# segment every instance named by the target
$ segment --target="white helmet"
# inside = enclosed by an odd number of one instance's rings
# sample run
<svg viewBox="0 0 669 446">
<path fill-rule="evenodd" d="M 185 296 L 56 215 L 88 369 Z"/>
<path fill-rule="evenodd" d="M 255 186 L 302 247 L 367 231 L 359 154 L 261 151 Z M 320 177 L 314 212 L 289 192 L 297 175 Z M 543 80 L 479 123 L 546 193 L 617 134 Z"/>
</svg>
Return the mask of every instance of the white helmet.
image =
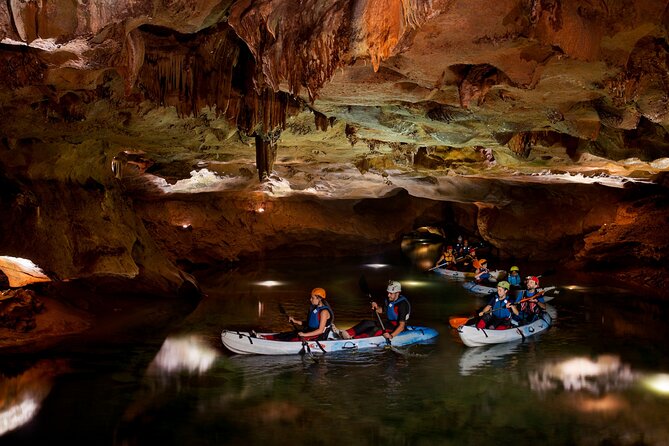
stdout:
<svg viewBox="0 0 669 446">
<path fill-rule="evenodd" d="M 396 293 L 401 291 L 401 286 L 400 282 L 396 281 L 389 281 L 388 283 L 387 292 L 392 293 Z"/>
</svg>

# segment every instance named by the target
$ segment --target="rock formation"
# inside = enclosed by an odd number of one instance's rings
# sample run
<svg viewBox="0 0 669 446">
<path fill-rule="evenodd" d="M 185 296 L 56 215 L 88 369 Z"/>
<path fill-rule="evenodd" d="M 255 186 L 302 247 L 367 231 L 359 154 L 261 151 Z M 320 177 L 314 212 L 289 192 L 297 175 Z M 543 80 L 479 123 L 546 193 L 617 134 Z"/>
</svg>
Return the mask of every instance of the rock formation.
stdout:
<svg viewBox="0 0 669 446">
<path fill-rule="evenodd" d="M 0 3 L 0 210 L 0 255 L 31 259 L 53 280 L 104 279 L 139 292 L 191 295 L 198 287 L 182 266 L 240 260 L 279 251 L 308 256 L 316 249 L 333 254 L 368 252 L 399 243 L 402 234 L 421 224 L 453 224 L 498 248 L 501 256 L 571 262 L 572 267 L 605 270 L 625 281 L 642 282 L 652 294 L 666 295 L 667 232 L 666 171 L 669 167 L 669 78 L 667 32 L 669 1 L 481 0 L 236 0 L 107 1 L 25 0 Z"/>
</svg>

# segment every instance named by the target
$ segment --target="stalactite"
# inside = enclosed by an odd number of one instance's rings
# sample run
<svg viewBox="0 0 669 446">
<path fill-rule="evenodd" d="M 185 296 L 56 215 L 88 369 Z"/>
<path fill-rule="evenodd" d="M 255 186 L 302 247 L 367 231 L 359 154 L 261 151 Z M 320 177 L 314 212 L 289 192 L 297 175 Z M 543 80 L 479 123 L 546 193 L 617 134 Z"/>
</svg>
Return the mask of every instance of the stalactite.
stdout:
<svg viewBox="0 0 669 446">
<path fill-rule="evenodd" d="M 124 72 L 126 94 L 129 94 L 136 81 L 144 61 L 145 55 L 145 50 L 143 36 L 138 30 L 134 30 L 125 37 L 123 52 L 124 52 L 125 60 L 123 64 Z"/>
<path fill-rule="evenodd" d="M 468 108 L 471 103 L 475 101 L 478 106 L 482 105 L 489 90 L 495 85 L 500 83 L 500 79 L 507 79 L 496 67 L 487 64 L 470 66 L 464 78 L 461 82 L 459 86 L 460 105 L 464 108 Z"/>
<path fill-rule="evenodd" d="M 275 92 L 286 82 L 290 94 L 298 95 L 303 87 L 307 91 L 312 102 L 321 88 L 332 76 L 335 70 L 342 62 L 342 57 L 348 49 L 353 1 L 347 0 L 334 1 L 312 0 L 305 1 L 295 0 L 286 0 L 270 4 L 271 8 L 248 8 L 248 2 L 238 2 L 232 6 L 229 21 L 237 33 L 248 45 L 254 57 L 261 69 L 257 73 L 256 81 L 258 85 L 269 84 Z M 284 16 L 290 16 L 292 20 L 279 20 Z"/>
<path fill-rule="evenodd" d="M 259 180 L 263 181 L 269 176 L 272 171 L 275 160 L 276 159 L 277 149 L 278 131 L 277 133 L 266 135 L 256 134 L 255 138 L 256 150 L 256 164 L 258 172 Z"/>
<path fill-rule="evenodd" d="M 8 4 L 13 20 L 14 26 L 21 39 L 28 43 L 30 43 L 38 37 L 38 21 L 37 19 L 39 11 L 39 2 L 33 0 L 23 1 L 11 0 Z"/>
<path fill-rule="evenodd" d="M 537 142 L 537 135 L 531 132 L 523 132 L 515 135 L 510 139 L 508 143 L 508 147 L 516 154 L 524 158 L 527 158 L 531 152 L 532 148 Z"/>
<path fill-rule="evenodd" d="M 140 81 L 150 98 L 165 106 L 174 106 L 181 116 L 196 114 L 205 107 L 212 107 L 232 124 L 248 135 L 255 133 L 267 134 L 277 128 L 284 128 L 286 117 L 299 111 L 301 107 L 297 100 L 287 93 L 273 91 L 270 87 L 258 90 L 251 78 L 257 68 L 250 55 L 241 55 L 241 43 L 228 26 L 181 45 L 175 45 L 175 37 L 171 36 L 158 39 L 153 36 L 151 45 L 147 43 L 145 62 L 140 74 Z"/>
<path fill-rule="evenodd" d="M 365 7 L 363 18 L 367 32 L 365 38 L 374 71 L 378 71 L 381 61 L 390 57 L 400 48 L 403 41 L 408 35 L 410 31 L 419 27 L 436 11 L 440 11 L 443 6 L 436 3 L 443 3 L 436 0 L 370 0 Z"/>
</svg>

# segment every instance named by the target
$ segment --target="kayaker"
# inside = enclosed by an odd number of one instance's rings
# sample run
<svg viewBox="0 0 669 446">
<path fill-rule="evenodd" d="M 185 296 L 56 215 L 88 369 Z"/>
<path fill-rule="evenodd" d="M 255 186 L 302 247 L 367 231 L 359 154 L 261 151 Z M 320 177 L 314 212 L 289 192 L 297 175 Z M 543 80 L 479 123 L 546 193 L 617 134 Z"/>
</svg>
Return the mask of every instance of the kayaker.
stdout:
<svg viewBox="0 0 669 446">
<path fill-rule="evenodd" d="M 469 255 L 470 251 L 471 248 L 467 239 L 463 240 L 463 243 L 460 255 L 460 257 L 465 257 Z"/>
<path fill-rule="evenodd" d="M 536 298 L 528 300 L 519 304 L 520 308 L 520 313 L 519 318 L 521 322 L 526 323 L 534 322 L 542 312 L 546 310 L 546 305 L 542 293 Z M 537 276 L 527 276 L 526 283 L 527 289 L 522 291 L 517 297 L 516 302 L 533 297 L 538 293 L 537 287 L 539 286 L 539 280 Z"/>
<path fill-rule="evenodd" d="M 340 330 L 339 335 L 344 339 L 377 336 L 382 335 L 387 339 L 391 340 L 405 330 L 407 322 L 410 316 L 411 308 L 409 301 L 405 296 L 401 295 L 401 285 L 399 281 L 388 281 L 387 292 L 387 298 L 384 304 L 386 315 L 386 321 L 383 328 L 380 324 L 380 316 L 373 320 L 364 320 L 347 330 Z M 383 314 L 383 308 L 379 306 L 376 302 L 371 302 L 371 309 L 379 315 Z"/>
<path fill-rule="evenodd" d="M 478 262 L 478 266 L 476 270 L 475 276 L 475 280 L 477 283 L 486 282 L 490 277 L 490 273 L 487 267 L 487 259 L 480 259 Z"/>
<path fill-rule="evenodd" d="M 513 302 L 507 297 L 510 287 L 509 281 L 502 281 L 497 284 L 497 293 L 483 309 L 478 314 L 480 320 L 476 323 L 477 328 L 500 329 L 504 329 L 511 326 L 511 314 L 518 315 L 519 311 L 516 307 L 512 305 Z"/>
<path fill-rule="evenodd" d="M 474 262 L 478 261 L 478 260 L 475 248 L 472 247 L 469 251 L 468 255 L 462 258 L 462 262 L 463 270 L 468 270 L 470 266 L 474 266 Z"/>
<path fill-rule="evenodd" d="M 519 289 L 521 285 L 522 280 L 520 275 L 519 268 L 518 266 L 511 266 L 507 280 L 510 284 L 511 286 L 517 288 L 515 289 Z"/>
<path fill-rule="evenodd" d="M 453 267 L 455 264 L 456 259 L 453 251 L 453 247 L 449 244 L 442 253 L 441 257 L 437 261 L 434 266 L 438 266 Z"/>
<path fill-rule="evenodd" d="M 285 341 L 296 341 L 304 338 L 307 339 L 326 340 L 334 320 L 334 314 L 330 306 L 326 300 L 326 291 L 322 288 L 315 288 L 311 291 L 310 298 L 310 305 L 306 320 L 298 320 L 291 316 L 287 319 L 296 329 L 289 332 L 284 332 L 272 335 L 265 335 L 265 339 Z M 297 329 L 298 326 L 303 329 Z"/>
<path fill-rule="evenodd" d="M 458 257 L 462 257 L 463 238 L 460 234 L 457 238 L 457 243 L 456 241 L 454 252 L 455 250 L 455 255 Z"/>
</svg>

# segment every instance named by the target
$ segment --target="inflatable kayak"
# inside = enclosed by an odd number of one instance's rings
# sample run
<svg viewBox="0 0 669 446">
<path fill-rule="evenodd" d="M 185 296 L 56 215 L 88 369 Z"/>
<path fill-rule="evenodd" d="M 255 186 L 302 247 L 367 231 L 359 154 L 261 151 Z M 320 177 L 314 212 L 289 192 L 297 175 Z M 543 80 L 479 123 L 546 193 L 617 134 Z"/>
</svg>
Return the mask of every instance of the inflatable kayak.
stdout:
<svg viewBox="0 0 669 446">
<path fill-rule="evenodd" d="M 277 355 L 302 354 L 306 352 L 319 353 L 342 351 L 355 351 L 361 349 L 382 349 L 387 346 L 385 338 L 381 336 L 349 339 L 330 339 L 322 341 L 282 341 L 262 339 L 262 336 L 270 333 L 252 335 L 252 333 L 229 330 L 223 330 L 221 334 L 222 343 L 227 349 L 235 353 L 242 354 Z M 416 326 L 409 326 L 401 333 L 392 339 L 391 343 L 393 347 L 398 347 L 421 343 L 429 341 L 438 336 L 438 332 L 432 328 Z"/>
<path fill-rule="evenodd" d="M 463 284 L 463 287 L 467 290 L 476 294 L 485 295 L 496 293 L 497 289 L 496 285 L 488 284 L 478 284 L 473 281 L 468 281 Z M 537 288 L 538 293 L 543 291 L 544 302 L 554 299 L 554 296 L 550 294 L 545 294 L 557 288 L 554 286 L 547 286 L 549 287 Z M 509 293 L 511 295 L 516 296 L 524 290 L 520 289 L 511 289 Z M 557 291 L 553 292 L 557 294 Z"/>
<path fill-rule="evenodd" d="M 474 326 L 466 325 L 462 325 L 457 328 L 458 334 L 465 345 L 469 347 L 473 347 L 517 341 L 523 341 L 527 338 L 545 331 L 551 326 L 556 313 L 553 307 L 548 307 L 546 311 L 535 321 L 529 324 L 524 325 L 501 330 L 489 329 L 481 329 Z"/>
<path fill-rule="evenodd" d="M 494 284 L 487 282 L 484 284 L 480 284 L 474 281 L 468 281 L 463 284 L 463 287 L 467 290 L 474 293 L 479 294 L 485 295 L 495 293 L 497 292 L 497 288 Z"/>
<path fill-rule="evenodd" d="M 475 276 L 475 272 L 471 272 L 459 271 L 446 268 L 439 267 L 432 270 L 434 272 L 439 275 L 446 277 L 457 279 L 473 279 Z M 504 271 L 502 270 L 490 271 L 491 277 L 496 278 Z"/>
</svg>

